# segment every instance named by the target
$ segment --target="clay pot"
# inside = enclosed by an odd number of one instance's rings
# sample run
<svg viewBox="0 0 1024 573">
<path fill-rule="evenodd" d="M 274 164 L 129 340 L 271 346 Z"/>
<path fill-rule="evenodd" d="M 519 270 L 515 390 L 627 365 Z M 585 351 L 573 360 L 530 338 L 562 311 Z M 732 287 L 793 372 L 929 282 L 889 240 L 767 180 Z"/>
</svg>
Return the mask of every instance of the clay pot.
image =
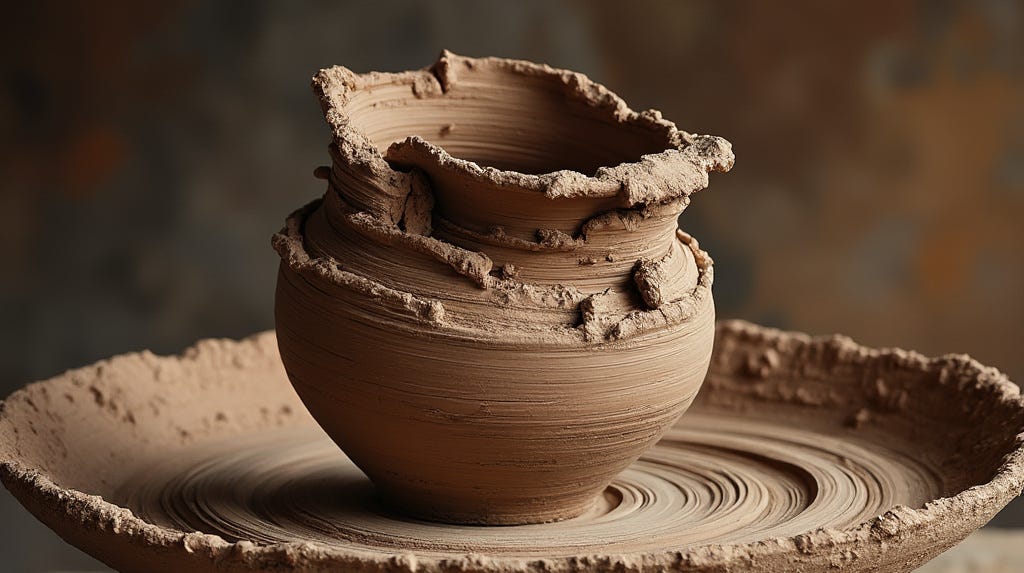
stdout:
<svg viewBox="0 0 1024 573">
<path fill-rule="evenodd" d="M 727 171 L 734 161 L 730 145 L 721 138 L 685 134 L 654 111 L 635 113 L 618 97 L 582 75 L 519 61 L 463 58 L 446 52 L 431 68 L 415 72 L 355 74 L 344 68 L 323 69 L 312 81 L 333 132 L 332 165 L 316 171 L 330 183 L 323 198 L 295 212 L 272 242 L 281 257 L 275 312 L 281 354 L 291 383 L 316 420 L 373 482 L 386 500 L 412 515 L 444 522 L 506 524 L 552 521 L 576 516 L 592 505 L 613 477 L 651 447 L 691 404 L 707 371 L 714 338 L 711 261 L 692 238 L 677 230 L 677 219 L 692 193 L 707 186 L 709 171 Z"/>
</svg>

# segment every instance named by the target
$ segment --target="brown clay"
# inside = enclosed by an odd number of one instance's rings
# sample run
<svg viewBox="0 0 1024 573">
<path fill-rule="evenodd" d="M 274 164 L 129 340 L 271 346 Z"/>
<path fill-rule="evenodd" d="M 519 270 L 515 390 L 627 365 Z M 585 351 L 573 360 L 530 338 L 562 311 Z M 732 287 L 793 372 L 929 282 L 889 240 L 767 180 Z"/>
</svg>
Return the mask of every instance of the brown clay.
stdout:
<svg viewBox="0 0 1024 573">
<path fill-rule="evenodd" d="M 703 380 L 711 354 L 714 318 L 711 261 L 693 239 L 677 230 L 677 218 L 695 192 L 707 186 L 709 171 L 727 171 L 734 161 L 729 143 L 720 138 L 687 134 L 653 111 L 634 113 L 615 95 L 579 74 L 520 61 L 464 58 L 446 52 L 431 68 L 415 72 L 355 74 L 344 68 L 323 69 L 312 81 L 334 135 L 331 167 L 316 170 L 329 184 L 323 199 L 295 212 L 273 242 L 282 259 L 276 301 L 276 322 L 282 357 L 291 381 L 313 416 L 392 504 L 419 517 L 455 523 L 515 524 L 563 519 L 591 510 L 610 481 L 664 434 L 692 402 Z"/>
<path fill-rule="evenodd" d="M 929 359 L 909 351 L 865 349 L 842 337 L 812 338 L 730 321 L 719 326 L 708 380 L 691 412 L 657 445 L 611 483 L 597 504 L 580 517 L 555 523 L 495 528 L 447 525 L 408 519 L 379 504 L 370 484 L 317 427 L 287 383 L 271 332 L 240 342 L 205 340 L 180 357 L 158 357 L 148 353 L 124 355 L 30 386 L 9 397 L 0 408 L 0 479 L 29 510 L 69 541 L 121 571 L 257 571 L 534 572 L 675 570 L 748 572 L 909 571 L 954 544 L 987 521 L 1024 487 L 1024 404 L 1019 389 L 998 372 L 960 355 Z"/>
</svg>

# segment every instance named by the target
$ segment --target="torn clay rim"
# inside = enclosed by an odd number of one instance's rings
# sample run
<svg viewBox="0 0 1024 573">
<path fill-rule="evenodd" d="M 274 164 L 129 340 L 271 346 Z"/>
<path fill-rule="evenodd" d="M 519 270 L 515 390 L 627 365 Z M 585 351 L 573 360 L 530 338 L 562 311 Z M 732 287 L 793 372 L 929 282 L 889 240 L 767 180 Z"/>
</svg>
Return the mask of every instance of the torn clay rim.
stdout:
<svg viewBox="0 0 1024 573">
<path fill-rule="evenodd" d="M 416 281 L 397 273 L 405 282 L 377 277 L 359 256 L 345 264 L 356 244 L 337 252 L 310 251 L 304 224 L 314 205 L 295 212 L 271 242 L 289 271 L 357 293 L 411 319 L 403 327 L 427 329 L 434 335 L 501 344 L 514 338 L 516 346 L 552 343 L 580 347 L 681 326 L 711 302 L 712 262 L 691 237 L 677 233 L 671 245 L 665 230 L 677 228 L 677 215 L 688 205 L 690 195 L 708 186 L 709 171 L 726 171 L 734 163 L 730 144 L 720 137 L 688 135 L 654 111 L 636 113 L 611 91 L 577 73 L 527 62 L 497 58 L 465 58 L 445 51 L 434 65 L 417 71 L 357 74 L 341 66 L 320 71 L 312 83 L 334 136 L 330 152 L 333 165 L 317 168 L 316 176 L 329 180 L 323 203 L 336 238 L 358 232 L 373 241 L 436 260 L 484 289 L 469 296 L 442 296 L 408 287 Z M 507 115 L 545 136 L 582 143 L 565 156 L 594 160 L 586 165 L 565 159 L 592 176 L 568 168 L 537 174 L 483 166 L 499 159 L 470 153 L 465 140 L 447 139 L 438 146 L 408 133 L 474 133 L 481 124 L 510 129 L 498 120 Z M 690 252 L 668 264 L 677 271 L 687 256 L 696 260 L 697 282 L 688 292 L 676 288 L 666 300 L 644 306 L 628 298 L 635 287 L 641 297 L 662 287 L 654 273 L 638 274 L 638 254 L 659 261 L 676 250 L 676 243 L 684 243 Z M 608 267 L 586 274 L 572 269 L 556 279 L 525 276 L 534 270 L 513 251 L 570 252 L 579 249 L 575 267 L 607 260 Z M 479 318 L 489 303 L 552 315 L 534 328 L 519 327 L 531 321 L 498 325 Z M 511 212 L 477 220 L 457 209 L 432 208 L 443 195 L 449 206 L 467 204 L 466 197 L 484 197 Z M 598 135 L 619 144 L 592 153 L 594 137 L 575 139 L 562 133 Z M 637 244 L 627 243 L 621 256 L 609 243 L 620 227 Z M 414 211 L 417 231 L 406 230 L 408 211 Z M 424 111 L 437 108 L 453 112 L 440 119 Z M 429 127 L 419 124 L 418 113 L 438 120 Z M 501 141 L 491 133 L 472 144 Z M 529 164 L 510 163 L 506 167 L 531 171 Z M 407 124 L 394 109 L 409 109 Z M 559 168 L 562 163 L 538 167 L 536 172 Z M 523 95 L 504 99 L 496 96 L 507 91 Z M 590 283 L 586 289 L 573 284 L 577 277 Z M 449 145 L 454 154 L 479 160 L 457 159 L 442 146 Z M 506 266 L 528 273 L 505 275 Z M 549 209 L 554 216 L 533 218 Z M 445 229 L 440 235 L 431 234 L 431 227 Z"/>
<path fill-rule="evenodd" d="M 289 268 L 298 273 L 308 273 L 329 283 L 350 290 L 353 294 L 365 296 L 369 291 L 381 298 L 381 303 L 396 308 L 412 308 L 419 320 L 428 324 L 444 314 L 444 308 L 438 302 L 392 289 L 370 278 L 348 271 L 336 259 L 310 255 L 305 248 L 303 227 L 308 216 L 322 205 L 322 199 L 316 199 L 287 216 L 285 227 L 272 237 L 272 245 Z M 651 317 L 660 317 L 662 323 L 656 330 L 664 330 L 691 319 L 704 307 L 711 296 L 714 279 L 714 262 L 710 255 L 700 247 L 699 240 L 678 228 L 675 237 L 691 252 L 698 270 L 698 280 L 688 295 L 665 304 L 660 309 L 631 311 L 614 328 L 611 340 L 626 339 L 636 335 L 644 328 L 643 322 Z M 505 331 L 493 332 L 449 325 L 431 328 L 431 335 L 456 340 L 478 342 L 483 335 L 490 344 L 514 347 L 533 347 L 541 344 L 545 347 L 575 347 L 600 344 L 605 341 L 593 342 L 567 335 L 539 342 L 533 337 L 512 337 Z M 390 328 L 408 329 L 398 324 L 392 324 Z M 566 329 L 565 333 L 578 333 L 576 328 Z M 495 281 L 491 276 L 485 276 L 486 280 Z"/>
<path fill-rule="evenodd" d="M 180 531 L 147 523 L 128 510 L 91 495 L 58 486 L 41 469 L 24 465 L 6 448 L 0 450 L 0 479 L 20 499 L 31 499 L 37 516 L 45 522 L 74 523 L 79 531 L 69 535 L 75 539 L 116 537 L 124 540 L 120 550 L 185 552 L 206 558 L 212 563 L 234 562 L 234 566 L 255 569 L 323 570 L 346 566 L 369 571 L 404 571 L 409 572 L 476 571 L 515 572 L 597 570 L 638 570 L 645 567 L 690 568 L 707 571 L 756 565 L 760 568 L 773 565 L 804 571 L 815 569 L 837 553 L 862 549 L 870 541 L 896 551 L 911 540 L 931 540 L 936 544 L 958 540 L 989 519 L 1024 488 L 1024 430 L 1021 425 L 1024 403 L 1019 388 L 1003 374 L 968 357 L 953 355 L 930 359 L 914 352 L 893 349 L 870 350 L 842 336 L 816 337 L 767 329 L 738 320 L 719 323 L 718 336 L 727 343 L 738 340 L 751 341 L 764 348 L 785 348 L 786 353 L 830 357 L 843 366 L 895 364 L 922 372 L 943 372 L 934 384 L 949 385 L 973 403 L 999 406 L 1006 413 L 1004 421 L 1019 432 L 993 475 L 985 482 L 927 503 L 920 510 L 899 505 L 879 516 L 842 531 L 821 529 L 794 536 L 767 539 L 749 543 L 703 545 L 685 550 L 669 550 L 659 553 L 578 556 L 556 559 L 532 559 L 474 554 L 455 559 L 401 554 L 385 555 L 357 550 L 345 551 L 311 542 L 270 544 L 262 546 L 246 541 L 231 543 L 216 535 Z M 246 349 L 273 347 L 273 332 L 267 332 L 241 342 L 203 341 L 184 353 L 184 357 L 159 357 L 152 360 L 157 364 L 176 360 L 197 361 L 216 344 L 234 354 Z M 30 401 L 24 396 L 29 389 L 52 384 L 72 374 L 95 375 L 95 367 L 86 367 L 57 378 L 29 385 L 0 404 L 0 431 L 8 403 L 20 406 Z M 137 355 L 122 355 L 101 363 L 111 369 Z"/>
<path fill-rule="evenodd" d="M 408 85 L 418 97 L 444 94 L 456 80 L 455 64 L 474 65 L 484 64 L 515 75 L 540 78 L 566 88 L 569 100 L 590 105 L 616 122 L 646 129 L 665 138 L 666 148 L 663 152 L 643 155 L 636 160 L 598 168 L 592 176 L 572 169 L 563 169 L 541 174 L 531 174 L 479 165 L 473 161 L 455 157 L 443 148 L 416 136 L 408 137 L 404 142 L 434 156 L 440 169 L 466 174 L 479 184 L 497 186 L 511 190 L 526 190 L 540 192 L 551 198 L 585 197 L 594 198 L 621 196 L 625 207 L 665 202 L 707 187 L 709 171 L 728 172 L 735 162 L 731 144 L 721 137 L 693 134 L 680 130 L 657 110 L 634 111 L 615 93 L 581 73 L 526 61 L 493 57 L 469 58 L 444 50 L 434 64 L 417 71 L 393 73 L 385 72 L 356 73 L 342 66 L 323 69 L 313 77 L 312 86 L 320 102 L 342 159 L 352 167 L 365 170 L 369 180 L 385 181 L 405 174 L 393 169 L 366 133 L 354 127 L 345 109 L 349 100 L 358 93 L 389 85 Z M 664 183 L 656 189 L 633 182 L 637 171 L 654 174 Z"/>
</svg>

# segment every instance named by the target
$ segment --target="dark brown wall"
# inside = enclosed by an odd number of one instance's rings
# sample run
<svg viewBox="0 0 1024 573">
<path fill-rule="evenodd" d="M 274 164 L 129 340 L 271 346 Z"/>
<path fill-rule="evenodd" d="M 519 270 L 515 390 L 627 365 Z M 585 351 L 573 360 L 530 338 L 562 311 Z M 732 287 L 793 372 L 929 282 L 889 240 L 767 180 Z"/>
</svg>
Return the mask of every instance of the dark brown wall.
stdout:
<svg viewBox="0 0 1024 573">
<path fill-rule="evenodd" d="M 817 333 L 844 332 L 867 344 L 908 346 L 928 353 L 967 352 L 1024 380 L 1024 105 L 1024 6 L 1014 2 L 759 1 L 717 2 L 484 2 L 117 2 L 100 3 L 24 2 L 5 8 L 0 41 L 0 252 L 4 260 L 0 294 L 0 390 L 5 393 L 26 382 L 120 352 L 145 348 L 169 354 L 205 336 L 241 336 L 270 326 L 276 259 L 267 239 L 291 209 L 323 191 L 310 171 L 326 161 L 327 132 L 307 84 L 316 68 L 339 63 L 360 71 L 410 69 L 429 64 L 442 47 L 466 54 L 526 58 L 583 71 L 620 93 L 635 108 L 657 107 L 686 130 L 727 136 L 736 146 L 737 167 L 696 198 L 681 221 L 715 257 L 719 314 Z M 0 521 L 14 536 L 0 538 L 0 550 L 19 572 L 78 566 L 86 562 L 35 523 L 4 493 L 0 500 Z M 1024 525 L 1024 505 L 1003 513 L 1001 523 Z"/>
</svg>

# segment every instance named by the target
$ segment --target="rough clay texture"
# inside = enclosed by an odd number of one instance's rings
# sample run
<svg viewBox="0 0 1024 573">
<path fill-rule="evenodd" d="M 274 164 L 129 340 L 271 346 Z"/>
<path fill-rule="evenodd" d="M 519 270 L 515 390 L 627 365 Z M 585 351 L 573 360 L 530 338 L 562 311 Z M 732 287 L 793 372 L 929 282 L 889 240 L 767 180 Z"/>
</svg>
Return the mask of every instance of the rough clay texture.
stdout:
<svg viewBox="0 0 1024 573">
<path fill-rule="evenodd" d="M 725 139 L 683 133 L 656 111 L 634 112 L 618 97 L 580 74 L 521 61 L 465 58 L 446 52 L 430 68 L 412 72 L 355 74 L 341 67 L 322 70 L 312 81 L 334 135 L 331 166 L 315 170 L 329 184 L 324 196 L 293 214 L 272 242 L 281 257 L 275 315 L 281 353 L 289 378 L 316 420 L 393 504 L 412 514 L 446 522 L 509 524 L 567 519 L 592 509 L 609 482 L 663 435 L 691 403 L 705 375 L 713 344 L 712 262 L 693 238 L 677 230 L 677 219 L 693 193 L 706 187 L 710 171 L 728 171 L 734 159 Z"/>
<path fill-rule="evenodd" d="M 954 544 L 987 521 L 1024 487 L 1024 401 L 1018 388 L 997 371 L 961 355 L 929 359 L 910 351 L 866 349 L 843 337 L 812 338 L 735 322 L 719 324 L 708 382 L 690 413 L 658 444 L 612 483 L 596 506 L 574 520 L 501 528 L 445 525 L 406 518 L 379 504 L 369 483 L 315 425 L 286 381 L 272 332 L 238 342 L 207 339 L 177 358 L 143 353 L 120 356 L 31 385 L 9 397 L 0 408 L 0 479 L 30 511 L 70 542 L 121 571 L 364 571 L 371 572 L 766 571 L 909 571 Z"/>
</svg>

